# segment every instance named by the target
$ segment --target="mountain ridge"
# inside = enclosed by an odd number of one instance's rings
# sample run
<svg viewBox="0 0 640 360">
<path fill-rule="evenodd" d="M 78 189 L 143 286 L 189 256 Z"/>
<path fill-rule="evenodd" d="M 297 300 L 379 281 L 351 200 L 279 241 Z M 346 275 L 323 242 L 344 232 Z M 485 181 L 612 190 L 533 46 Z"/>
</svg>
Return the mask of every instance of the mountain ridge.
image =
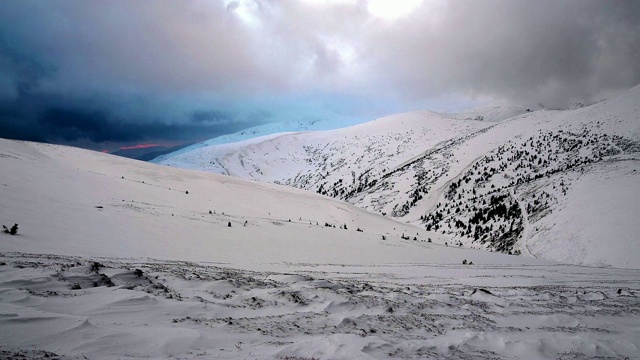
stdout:
<svg viewBox="0 0 640 360">
<path fill-rule="evenodd" d="M 208 147 L 195 152 L 183 154 L 180 160 L 195 168 L 212 171 L 223 167 L 228 174 L 248 179 L 287 185 L 338 198 L 365 209 L 443 233 L 458 245 L 483 248 L 494 251 L 529 254 L 533 256 L 578 264 L 638 267 L 640 263 L 626 255 L 635 242 L 633 236 L 622 233 L 619 241 L 626 244 L 615 254 L 600 251 L 602 256 L 594 256 L 588 248 L 580 254 L 571 255 L 556 239 L 581 235 L 588 242 L 595 241 L 587 235 L 568 226 L 554 228 L 552 219 L 561 220 L 570 215 L 567 205 L 580 200 L 570 187 L 580 181 L 577 173 L 598 174 L 602 166 L 614 172 L 634 171 L 637 167 L 640 121 L 637 116 L 640 91 L 638 86 L 618 96 L 592 105 L 572 110 L 533 110 L 495 123 L 459 120 L 431 112 L 414 112 L 390 116 L 352 127 L 324 132 L 294 133 L 240 143 Z M 632 187 L 640 184 L 637 178 L 630 176 L 623 187 L 629 194 L 620 212 L 640 213 L 632 202 L 637 196 Z M 588 217 L 595 223 L 584 225 L 594 229 L 619 224 L 614 216 L 600 221 L 593 214 Z M 604 181 L 595 175 L 581 179 L 595 182 Z M 617 198 L 616 189 L 598 188 L 609 193 Z M 532 229 L 524 229 L 531 216 Z M 633 223 L 628 225 L 634 231 L 640 232 Z M 585 247 L 578 242 L 572 241 L 574 247 Z M 615 166 L 610 163 L 619 161 L 626 165 Z M 550 242 L 556 243 L 555 248 L 543 245 Z M 622 259 L 620 264 L 615 263 L 617 255 Z M 173 165 L 170 158 L 164 164 Z"/>
</svg>

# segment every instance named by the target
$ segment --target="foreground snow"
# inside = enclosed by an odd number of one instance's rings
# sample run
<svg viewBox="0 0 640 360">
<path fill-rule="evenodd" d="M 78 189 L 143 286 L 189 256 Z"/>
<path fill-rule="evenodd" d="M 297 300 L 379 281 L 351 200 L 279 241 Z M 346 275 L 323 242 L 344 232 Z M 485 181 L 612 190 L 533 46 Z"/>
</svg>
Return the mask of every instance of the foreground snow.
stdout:
<svg viewBox="0 0 640 360">
<path fill-rule="evenodd" d="M 536 259 L 452 246 L 450 237 L 389 219 L 327 197 L 287 187 L 247 181 L 227 176 L 166 167 L 73 148 L 0 139 L 1 196 L 0 223 L 20 225 L 19 235 L 0 234 L 0 357 L 96 359 L 103 358 L 196 358 L 321 359 L 414 358 L 486 359 L 631 358 L 640 356 L 640 270 L 566 266 Z"/>
<path fill-rule="evenodd" d="M 264 264 L 246 269 L 226 268 L 216 264 L 155 260 L 132 260 L 5 253 L 0 259 L 0 321 L 2 350 L 7 354 L 23 353 L 35 357 L 57 354 L 76 359 L 112 357 L 116 358 L 363 359 L 382 358 L 505 359 L 610 359 L 637 358 L 640 354 L 639 271 L 558 266 L 442 265 L 417 264 L 364 266 L 308 264 Z"/>
</svg>

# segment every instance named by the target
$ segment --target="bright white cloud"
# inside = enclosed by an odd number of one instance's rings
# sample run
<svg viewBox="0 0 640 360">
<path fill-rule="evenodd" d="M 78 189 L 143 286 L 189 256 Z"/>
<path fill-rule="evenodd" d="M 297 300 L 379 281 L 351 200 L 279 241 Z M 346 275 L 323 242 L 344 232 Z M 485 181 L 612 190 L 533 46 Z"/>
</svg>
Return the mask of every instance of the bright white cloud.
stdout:
<svg viewBox="0 0 640 360">
<path fill-rule="evenodd" d="M 368 0 L 367 8 L 370 14 L 386 20 L 394 20 L 410 14 L 418 8 L 423 2 L 423 0 Z"/>
<path fill-rule="evenodd" d="M 230 13 L 232 13 L 240 19 L 244 24 L 249 26 L 255 29 L 257 29 L 261 23 L 258 4 L 253 0 L 224 0 L 224 3 Z"/>
</svg>

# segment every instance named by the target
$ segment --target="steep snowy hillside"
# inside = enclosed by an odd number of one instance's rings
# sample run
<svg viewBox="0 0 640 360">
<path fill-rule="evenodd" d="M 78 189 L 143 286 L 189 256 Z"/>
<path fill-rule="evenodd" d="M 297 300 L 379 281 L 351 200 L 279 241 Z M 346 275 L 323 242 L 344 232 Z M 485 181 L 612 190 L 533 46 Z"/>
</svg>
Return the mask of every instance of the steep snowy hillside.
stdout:
<svg viewBox="0 0 640 360">
<path fill-rule="evenodd" d="M 483 247 L 495 251 L 519 253 L 578 264 L 640 267 L 640 259 L 632 257 L 640 230 L 639 223 L 626 220 L 639 214 L 640 192 L 632 190 L 640 185 L 638 176 L 640 87 L 636 87 L 619 96 L 588 107 L 562 111 L 539 110 L 522 114 L 497 123 L 453 119 L 429 112 L 403 114 L 348 128 L 324 132 L 278 134 L 245 142 L 203 148 L 168 158 L 163 164 L 201 169 L 251 179 L 288 185 L 339 198 L 365 209 L 413 223 L 449 236 L 449 241 L 462 246 Z M 603 214 L 598 206 L 580 206 L 579 213 L 575 207 L 585 198 L 581 188 L 599 189 L 600 204 L 610 210 Z M 584 226 L 571 219 L 579 214 Z M 595 184 L 611 182 L 618 181 L 616 186 Z M 612 238 L 611 243 L 600 240 L 604 236 Z"/>
<path fill-rule="evenodd" d="M 0 221 L 5 225 L 19 224 L 19 236 L 2 237 L 2 250 L 75 255 L 147 257 L 232 263 L 285 261 L 326 263 L 431 262 L 458 263 L 462 260 L 460 252 L 432 243 L 443 244 L 445 240 L 434 233 L 373 214 L 333 199 L 289 187 L 258 183 L 227 176 L 160 166 L 110 155 L 68 147 L 0 139 L 0 166 L 3 170 L 0 191 L 4 204 L 0 210 Z M 511 257 L 502 256 L 498 262 L 515 263 Z M 494 258 L 474 259 L 477 264 Z M 483 252 L 472 252 L 483 257 Z"/>
<path fill-rule="evenodd" d="M 515 118 L 498 125 L 453 149 L 450 157 L 456 159 L 447 175 L 436 181 L 434 188 L 438 189 L 410 211 L 409 217 L 418 216 L 428 229 L 450 234 L 464 245 L 480 245 L 501 251 L 521 252 L 538 257 L 579 264 L 640 267 L 640 260 L 633 254 L 638 245 L 639 222 L 631 220 L 640 214 L 640 151 L 640 88 L 636 87 L 622 96 L 582 109 L 558 112 L 540 112 Z M 437 166 L 435 161 L 425 158 L 391 177 L 390 182 L 414 172 L 420 173 Z M 412 188 L 419 188 L 419 183 L 413 183 Z"/>
<path fill-rule="evenodd" d="M 177 169 L 74 148 L 0 139 L 0 224 L 19 224 L 17 236 L 0 232 L 0 358 L 29 359 L 207 359 L 354 359 L 423 358 L 477 359 L 637 358 L 640 352 L 639 270 L 573 267 L 536 259 L 444 245 L 449 237 L 386 218 L 330 198 L 297 189 L 214 174 Z"/>
</svg>

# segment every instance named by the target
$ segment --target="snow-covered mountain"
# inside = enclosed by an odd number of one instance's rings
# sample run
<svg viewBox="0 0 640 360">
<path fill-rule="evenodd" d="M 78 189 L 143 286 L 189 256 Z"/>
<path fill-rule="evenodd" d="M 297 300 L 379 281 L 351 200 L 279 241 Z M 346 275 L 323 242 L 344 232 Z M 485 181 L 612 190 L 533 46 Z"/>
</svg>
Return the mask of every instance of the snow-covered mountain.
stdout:
<svg viewBox="0 0 640 360">
<path fill-rule="evenodd" d="M 170 153 L 165 153 L 150 160 L 153 163 L 160 163 L 169 158 L 205 147 L 243 141 L 265 136 L 286 132 L 315 131 L 334 129 L 363 122 L 364 121 L 359 117 L 331 119 L 295 120 L 290 120 L 275 122 L 255 126 L 231 134 L 223 135 L 204 141 L 193 144 Z"/>
<path fill-rule="evenodd" d="M 640 144 L 639 127 L 640 87 L 636 87 L 619 96 L 584 108 L 559 111 L 544 110 L 528 111 L 500 122 L 474 121 L 428 112 L 417 112 L 391 116 L 360 125 L 331 131 L 276 134 L 235 143 L 204 147 L 165 158 L 161 164 L 222 173 L 247 179 L 283 184 L 339 198 L 364 209 L 402 220 L 450 236 L 449 241 L 462 246 L 481 247 L 496 251 L 522 253 L 537 257 L 578 264 L 640 267 L 640 259 L 634 255 L 640 231 L 640 223 L 632 220 L 640 214 Z M 499 116 L 512 110 L 496 111 Z"/>
<path fill-rule="evenodd" d="M 332 198 L 289 187 L 244 180 L 240 178 L 162 166 L 74 148 L 0 139 L 0 224 L 20 226 L 16 235 L 0 233 L 0 358 L 34 359 L 173 358 L 347 359 L 428 358 L 555 359 L 569 354 L 576 358 L 633 358 L 638 356 L 639 270 L 566 266 L 542 260 L 445 245 L 450 236 L 374 214 Z M 387 161 L 393 175 L 414 166 L 371 157 L 375 161 Z M 477 129 L 461 127 L 477 138 Z M 416 151 L 405 145 L 400 151 Z"/>
</svg>

